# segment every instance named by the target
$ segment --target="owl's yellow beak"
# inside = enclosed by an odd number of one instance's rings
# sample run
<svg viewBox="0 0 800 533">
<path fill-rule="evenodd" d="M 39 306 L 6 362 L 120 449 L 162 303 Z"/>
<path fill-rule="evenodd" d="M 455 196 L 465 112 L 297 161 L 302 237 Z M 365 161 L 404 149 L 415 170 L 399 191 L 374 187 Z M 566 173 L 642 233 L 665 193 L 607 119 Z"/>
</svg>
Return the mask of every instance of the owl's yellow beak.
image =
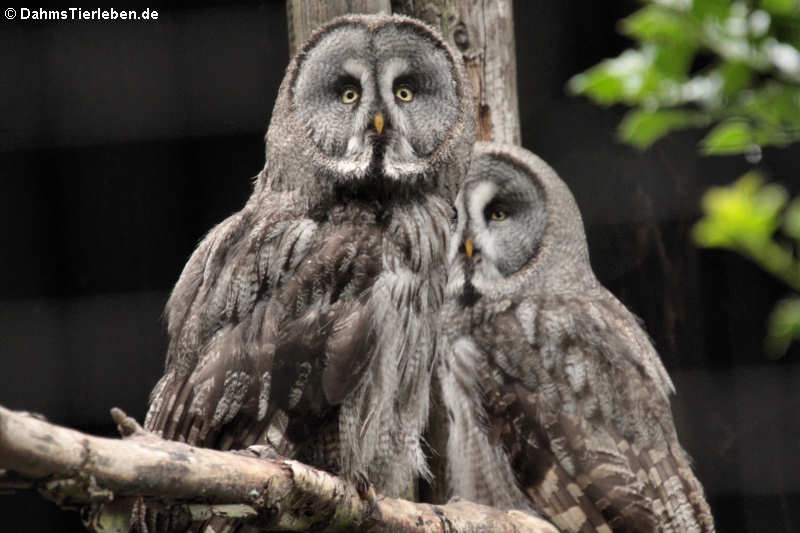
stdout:
<svg viewBox="0 0 800 533">
<path fill-rule="evenodd" d="M 379 135 L 382 131 L 384 126 L 384 117 L 382 113 L 378 111 L 374 117 L 374 125 L 376 130 Z"/>
<path fill-rule="evenodd" d="M 464 243 L 464 246 L 467 257 L 471 259 L 473 255 L 474 247 L 473 243 L 471 239 L 466 239 Z"/>
</svg>

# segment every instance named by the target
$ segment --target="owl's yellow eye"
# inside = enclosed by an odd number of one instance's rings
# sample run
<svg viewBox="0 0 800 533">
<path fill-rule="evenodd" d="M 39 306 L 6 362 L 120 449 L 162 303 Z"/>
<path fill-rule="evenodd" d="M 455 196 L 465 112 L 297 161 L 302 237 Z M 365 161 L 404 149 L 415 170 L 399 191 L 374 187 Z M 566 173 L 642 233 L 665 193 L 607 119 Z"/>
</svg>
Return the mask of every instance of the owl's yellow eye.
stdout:
<svg viewBox="0 0 800 533">
<path fill-rule="evenodd" d="M 404 102 L 410 102 L 413 98 L 413 92 L 409 88 L 405 86 L 401 86 L 396 90 L 395 94 L 398 99 Z"/>
<path fill-rule="evenodd" d="M 342 102 L 346 104 L 351 104 L 357 101 L 360 95 L 356 88 L 352 87 L 346 87 L 341 94 Z"/>
<path fill-rule="evenodd" d="M 500 209 L 496 209 L 491 212 L 491 219 L 496 221 L 500 221 L 505 220 L 507 216 L 506 212 Z"/>
</svg>

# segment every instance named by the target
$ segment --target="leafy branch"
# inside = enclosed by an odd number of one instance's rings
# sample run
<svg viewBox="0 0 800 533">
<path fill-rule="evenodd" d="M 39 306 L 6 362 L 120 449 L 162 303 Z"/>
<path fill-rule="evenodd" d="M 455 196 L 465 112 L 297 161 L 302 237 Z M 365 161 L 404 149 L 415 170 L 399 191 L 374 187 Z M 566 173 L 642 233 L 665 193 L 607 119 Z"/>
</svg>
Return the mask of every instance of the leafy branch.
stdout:
<svg viewBox="0 0 800 533">
<path fill-rule="evenodd" d="M 698 148 L 705 155 L 744 154 L 750 163 L 760 162 L 763 146 L 784 147 L 800 139 L 800 3 L 795 0 L 645 0 L 645 6 L 620 22 L 619 31 L 633 40 L 635 46 L 573 77 L 567 86 L 571 92 L 586 96 L 601 105 L 621 104 L 631 107 L 619 125 L 618 139 L 642 150 L 671 132 L 692 127 L 709 128 Z M 748 173 L 730 187 L 714 187 L 703 198 L 704 217 L 696 224 L 692 235 L 697 246 L 729 249 L 745 256 L 786 284 L 795 293 L 777 304 L 769 319 L 766 347 L 770 355 L 783 355 L 793 340 L 800 338 L 800 261 L 797 256 L 800 239 L 800 197 L 790 202 L 788 193 L 777 184 L 766 184 L 758 173 Z"/>
<path fill-rule="evenodd" d="M 619 128 L 620 139 L 639 148 L 646 148 L 669 132 L 684 128 L 713 126 L 700 144 L 704 154 L 730 154 L 757 151 L 765 145 L 786 146 L 800 138 L 800 8 L 795 0 L 761 0 L 755 8 L 742 1 L 718 0 L 649 0 L 644 7 L 620 22 L 619 30 L 635 41 L 637 46 L 626 50 L 619 57 L 607 59 L 571 79 L 568 86 L 573 93 L 585 95 L 602 105 L 622 104 L 634 107 L 625 116 Z"/>
</svg>

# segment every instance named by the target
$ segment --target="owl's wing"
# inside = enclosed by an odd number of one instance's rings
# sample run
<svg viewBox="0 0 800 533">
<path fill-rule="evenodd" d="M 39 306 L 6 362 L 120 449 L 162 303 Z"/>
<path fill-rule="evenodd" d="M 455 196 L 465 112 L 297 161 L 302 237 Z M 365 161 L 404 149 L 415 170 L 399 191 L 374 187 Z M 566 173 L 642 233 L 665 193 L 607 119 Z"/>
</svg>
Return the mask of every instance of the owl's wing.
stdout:
<svg viewBox="0 0 800 533">
<path fill-rule="evenodd" d="M 189 259 L 167 305 L 168 329 L 170 337 L 165 373 L 152 392 L 150 408 L 144 426 L 168 439 L 184 441 L 201 446 L 225 448 L 232 444 L 242 445 L 255 439 L 249 434 L 266 426 L 265 406 L 269 393 L 269 380 L 264 381 L 266 359 L 270 359 L 282 310 L 276 295 L 309 251 L 318 226 L 292 210 L 292 197 L 278 193 L 268 202 L 254 208 L 250 204 L 211 230 Z M 241 414 L 264 424 L 230 425 Z M 219 430 L 228 425 L 227 435 L 221 435 Z"/>
<path fill-rule="evenodd" d="M 492 334 L 491 349 L 486 366 L 477 370 L 484 393 L 484 405 L 489 441 L 502 442 L 520 484 L 535 504 L 566 532 L 612 531 L 713 531 L 713 522 L 701 487 L 691 471 L 688 459 L 677 441 L 667 397 L 672 387 L 655 351 L 633 316 L 616 300 L 563 297 L 519 307 L 493 316 L 487 332 Z"/>
<path fill-rule="evenodd" d="M 166 372 L 154 390 L 145 426 L 166 438 L 219 449 L 241 448 L 256 443 L 271 444 L 277 452 L 289 456 L 332 415 L 332 410 L 356 384 L 369 362 L 374 346 L 367 297 L 381 266 L 380 235 L 369 226 L 341 225 L 321 228 L 311 220 L 293 214 L 287 207 L 287 199 L 277 195 L 270 205 L 237 213 L 213 230 L 199 246 L 185 268 L 167 306 L 171 339 Z"/>
<path fill-rule="evenodd" d="M 332 408 L 343 402 L 346 395 L 357 386 L 374 354 L 376 346 L 369 297 L 372 286 L 380 272 L 382 264 L 380 234 L 370 227 L 342 224 L 320 237 L 318 246 L 310 253 L 281 292 L 279 299 L 286 318 L 277 335 L 271 370 L 272 390 L 270 394 L 270 409 L 280 409 L 288 414 L 287 434 L 293 441 L 301 443 L 318 435 L 321 424 L 327 420 Z"/>
</svg>

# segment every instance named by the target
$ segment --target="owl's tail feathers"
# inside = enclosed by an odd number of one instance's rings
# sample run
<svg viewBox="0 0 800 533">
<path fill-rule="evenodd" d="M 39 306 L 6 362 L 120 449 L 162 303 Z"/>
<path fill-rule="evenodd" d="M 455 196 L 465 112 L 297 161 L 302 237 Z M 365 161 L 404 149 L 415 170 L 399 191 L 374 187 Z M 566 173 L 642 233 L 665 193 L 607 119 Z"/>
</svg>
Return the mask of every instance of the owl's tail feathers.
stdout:
<svg viewBox="0 0 800 533">
<path fill-rule="evenodd" d="M 577 475 L 579 483 L 606 518 L 614 531 L 657 531 L 665 533 L 714 533 L 713 520 L 701 486 L 692 472 L 685 454 L 677 442 L 672 447 L 660 443 L 644 447 L 634 444 L 612 431 L 605 440 L 597 430 L 583 451 L 577 451 L 579 470 L 586 473 Z M 607 446 L 613 440 L 614 446 Z"/>
<path fill-rule="evenodd" d="M 539 510 L 558 527 L 562 533 L 611 533 L 612 529 L 604 517 L 584 492 L 583 488 L 568 474 L 558 462 L 554 460 L 552 466 L 546 471 L 542 480 L 539 484 L 527 488 L 527 492 Z"/>
<path fill-rule="evenodd" d="M 680 469 L 680 475 L 688 491 L 688 497 L 693 509 L 692 515 L 695 522 L 699 527 L 699 531 L 706 533 L 714 533 L 715 529 L 713 517 L 702 486 L 688 466 Z"/>
<path fill-rule="evenodd" d="M 714 532 L 713 519 L 701 485 L 692 471 L 685 453 L 676 441 L 673 445 L 658 447 L 636 452 L 639 463 L 647 473 L 648 485 L 658 492 L 654 504 L 659 515 L 661 526 L 665 532 L 680 532 L 709 533 Z"/>
<path fill-rule="evenodd" d="M 593 515 L 592 511 L 601 515 L 604 525 L 594 527 L 599 531 L 623 531 L 652 532 L 659 531 L 659 519 L 653 505 L 658 498 L 645 482 L 646 471 L 630 460 L 630 445 L 608 428 L 593 426 L 586 420 L 561 413 L 557 423 L 548 426 L 549 442 L 561 442 L 563 446 L 560 454 L 558 446 L 554 451 L 559 466 L 567 467 L 575 472 L 571 478 L 566 470 L 561 474 L 566 478 L 554 477 L 551 482 L 557 482 L 560 489 L 573 493 L 587 517 Z M 583 531 L 582 528 L 568 531 Z"/>
</svg>

